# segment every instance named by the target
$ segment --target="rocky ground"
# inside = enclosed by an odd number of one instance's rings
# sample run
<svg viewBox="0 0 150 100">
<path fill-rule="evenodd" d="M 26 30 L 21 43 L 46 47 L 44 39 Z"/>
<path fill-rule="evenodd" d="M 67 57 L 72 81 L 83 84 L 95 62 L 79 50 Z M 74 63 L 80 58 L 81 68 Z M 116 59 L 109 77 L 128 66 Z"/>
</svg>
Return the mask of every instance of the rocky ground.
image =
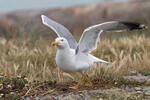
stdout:
<svg viewBox="0 0 150 100">
<path fill-rule="evenodd" d="M 150 86 L 144 86 L 132 87 L 128 86 L 126 87 L 118 88 L 112 87 L 114 88 L 106 89 L 93 90 L 87 91 L 89 90 L 79 91 L 75 93 L 71 92 L 73 93 L 66 93 L 56 96 L 52 96 L 48 95 L 43 97 L 42 96 L 38 97 L 36 97 L 33 99 L 40 100 L 149 100 L 150 98 Z M 31 98 L 29 97 L 25 97 L 27 98 L 22 98 L 26 100 L 31 100 Z"/>
<path fill-rule="evenodd" d="M 59 93 L 61 94 L 49 95 L 54 91 L 52 90 L 48 92 L 52 92 L 50 94 L 43 96 L 38 96 L 33 98 L 36 100 L 150 100 L 150 91 L 149 80 L 150 76 L 148 75 L 144 75 L 140 73 L 139 73 L 135 70 L 133 71 L 131 71 L 131 75 L 130 76 L 126 76 L 123 78 L 128 79 L 131 81 L 134 81 L 139 83 L 143 83 L 144 84 L 134 86 L 129 84 L 127 85 L 121 85 L 120 87 L 108 86 L 94 86 L 93 88 L 81 87 L 80 88 L 82 89 L 76 90 L 67 90 L 63 92 Z M 32 97 L 22 97 L 22 99 L 29 100 L 31 100 Z"/>
</svg>

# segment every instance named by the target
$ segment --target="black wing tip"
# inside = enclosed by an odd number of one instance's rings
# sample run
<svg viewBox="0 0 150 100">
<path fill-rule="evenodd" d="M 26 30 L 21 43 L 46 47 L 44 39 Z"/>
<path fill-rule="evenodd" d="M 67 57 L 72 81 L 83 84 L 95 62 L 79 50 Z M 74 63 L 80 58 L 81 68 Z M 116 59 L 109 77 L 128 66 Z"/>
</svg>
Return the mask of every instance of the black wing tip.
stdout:
<svg viewBox="0 0 150 100">
<path fill-rule="evenodd" d="M 141 24 L 138 26 L 142 29 L 147 29 L 147 26 L 143 24 Z"/>
<path fill-rule="evenodd" d="M 135 30 L 146 29 L 148 27 L 146 25 L 137 23 L 127 22 L 119 22 L 125 25 L 129 30 Z"/>
</svg>

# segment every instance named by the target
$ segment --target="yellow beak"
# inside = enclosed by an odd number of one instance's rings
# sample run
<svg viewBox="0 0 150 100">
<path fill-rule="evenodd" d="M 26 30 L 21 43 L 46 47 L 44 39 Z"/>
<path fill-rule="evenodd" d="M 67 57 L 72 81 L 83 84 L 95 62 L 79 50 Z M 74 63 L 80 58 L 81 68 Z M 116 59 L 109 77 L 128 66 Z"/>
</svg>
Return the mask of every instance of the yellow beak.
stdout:
<svg viewBox="0 0 150 100">
<path fill-rule="evenodd" d="M 53 46 L 57 46 L 59 43 L 55 41 L 50 44 Z"/>
</svg>

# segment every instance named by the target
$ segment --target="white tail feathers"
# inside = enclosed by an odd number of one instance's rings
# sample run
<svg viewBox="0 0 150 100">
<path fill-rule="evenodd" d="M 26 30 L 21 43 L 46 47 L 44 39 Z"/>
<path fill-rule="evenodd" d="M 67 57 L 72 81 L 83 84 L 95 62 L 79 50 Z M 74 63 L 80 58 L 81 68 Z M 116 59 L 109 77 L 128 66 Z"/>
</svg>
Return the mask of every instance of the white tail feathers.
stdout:
<svg viewBox="0 0 150 100">
<path fill-rule="evenodd" d="M 98 58 L 94 56 L 89 54 L 89 55 L 92 59 L 94 63 L 100 63 L 98 62 L 109 64 L 111 64 L 111 62 L 108 62 L 104 60 Z"/>
</svg>

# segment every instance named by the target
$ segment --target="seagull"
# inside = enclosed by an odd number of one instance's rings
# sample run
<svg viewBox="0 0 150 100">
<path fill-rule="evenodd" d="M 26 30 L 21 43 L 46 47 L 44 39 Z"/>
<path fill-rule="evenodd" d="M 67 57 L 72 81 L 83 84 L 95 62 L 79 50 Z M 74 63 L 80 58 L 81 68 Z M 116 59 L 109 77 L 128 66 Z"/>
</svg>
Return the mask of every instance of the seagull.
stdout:
<svg viewBox="0 0 150 100">
<path fill-rule="evenodd" d="M 84 79 L 86 81 L 85 84 L 87 86 L 91 86 L 93 85 L 88 76 L 86 73 L 87 69 L 88 69 L 96 63 L 100 63 L 111 64 L 111 63 L 98 58 L 90 54 L 90 52 L 96 49 L 97 47 L 98 40 L 102 32 L 121 32 L 127 30 L 129 30 L 142 29 L 147 27 L 143 24 L 133 23 L 128 22 L 124 22 L 114 21 L 106 22 L 89 27 L 84 30 L 82 35 L 78 43 L 76 41 L 72 35 L 67 28 L 44 15 L 41 15 L 41 17 L 43 24 L 47 26 L 53 30 L 57 35 L 58 36 L 52 44 L 52 46 L 57 46 L 58 49 L 56 55 L 56 63 L 59 68 L 63 71 L 69 73 L 76 72 L 80 72 L 82 75 L 81 79 L 76 85 L 68 88 L 74 89 L 78 89 L 78 88 Z"/>
</svg>

